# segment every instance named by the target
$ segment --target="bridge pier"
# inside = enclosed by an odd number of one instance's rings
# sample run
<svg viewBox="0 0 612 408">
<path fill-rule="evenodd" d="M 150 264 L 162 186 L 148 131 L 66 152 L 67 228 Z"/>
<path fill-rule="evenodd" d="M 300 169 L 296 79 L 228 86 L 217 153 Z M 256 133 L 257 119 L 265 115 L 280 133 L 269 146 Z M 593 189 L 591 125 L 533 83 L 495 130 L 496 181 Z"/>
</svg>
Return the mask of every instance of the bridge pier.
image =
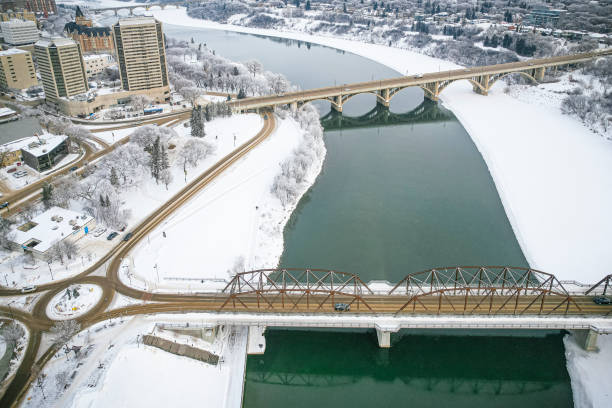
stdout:
<svg viewBox="0 0 612 408">
<path fill-rule="evenodd" d="M 480 87 L 474 84 L 473 85 L 473 91 L 481 95 L 486 96 L 488 95 L 489 85 L 490 76 L 488 75 L 485 75 L 477 77 L 477 81 L 480 86 Z"/>
<path fill-rule="evenodd" d="M 294 113 L 297 111 L 298 107 L 298 106 L 297 102 L 293 102 L 291 103 L 290 104 L 290 108 L 293 114 Z"/>
<path fill-rule="evenodd" d="M 337 112 L 342 113 L 343 109 L 342 104 L 343 106 L 342 99 L 342 95 L 337 95 L 339 96 L 334 96 L 332 99 L 331 108 Z"/>
<path fill-rule="evenodd" d="M 395 333 L 399 331 L 399 326 L 395 325 L 382 325 L 376 324 L 375 328 L 376 330 L 377 338 L 379 347 L 384 348 L 390 348 L 391 333 Z"/>
<path fill-rule="evenodd" d="M 571 333 L 576 342 L 587 352 L 598 351 L 597 342 L 598 333 L 592 329 L 588 329 L 584 330 L 575 330 L 571 331 Z"/>
<path fill-rule="evenodd" d="M 545 70 L 547 68 L 543 67 L 542 67 L 540 68 L 535 69 L 534 78 L 537 80 L 535 81 L 541 82 L 544 80 Z"/>
<path fill-rule="evenodd" d="M 115 8 L 114 13 L 115 17 L 119 16 L 118 15 L 118 10 L 116 9 Z"/>
<path fill-rule="evenodd" d="M 378 92 L 377 99 L 377 104 L 381 106 L 389 108 L 390 104 L 390 97 L 389 99 L 390 90 L 388 89 L 383 89 Z"/>
<path fill-rule="evenodd" d="M 253 355 L 264 354 L 266 346 L 266 340 L 264 334 L 267 326 L 249 326 L 248 330 L 247 353 L 249 355 Z"/>
</svg>

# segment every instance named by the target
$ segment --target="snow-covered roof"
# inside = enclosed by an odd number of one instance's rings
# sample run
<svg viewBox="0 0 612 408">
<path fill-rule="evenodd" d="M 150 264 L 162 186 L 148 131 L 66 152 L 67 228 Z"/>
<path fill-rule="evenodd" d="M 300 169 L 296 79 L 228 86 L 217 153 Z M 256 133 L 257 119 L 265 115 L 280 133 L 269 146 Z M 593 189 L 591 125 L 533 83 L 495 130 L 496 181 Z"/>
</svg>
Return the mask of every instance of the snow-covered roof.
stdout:
<svg viewBox="0 0 612 408">
<path fill-rule="evenodd" d="M 68 138 L 64 135 L 56 135 L 45 133 L 39 136 L 32 136 L 16 140 L 1 146 L 7 147 L 9 151 L 25 150 L 38 157 L 39 156 L 54 148 Z M 2 109 L 8 109 L 7 107 Z"/>
<path fill-rule="evenodd" d="M 26 151 L 37 157 L 38 157 L 50 151 L 56 147 L 65 140 L 68 138 L 64 135 L 55 135 L 47 134 L 46 137 L 35 137 L 28 138 L 29 143 L 25 143 L 21 148 L 22 151 Z"/>
<path fill-rule="evenodd" d="M 75 45 L 76 43 L 71 39 L 64 38 L 58 37 L 54 37 L 56 38 L 45 38 L 41 39 L 35 43 L 36 46 L 49 47 L 54 45 L 58 47 L 58 46 L 62 46 Z"/>
<path fill-rule="evenodd" d="M 3 117 L 12 115 L 16 113 L 17 112 L 7 107 L 4 107 L 0 108 L 0 117 Z"/>
<path fill-rule="evenodd" d="M 79 231 L 81 227 L 94 219 L 91 216 L 58 207 L 51 207 L 51 208 L 29 221 L 35 225 L 27 231 L 22 231 L 17 228 L 13 230 L 13 242 L 23 245 L 32 240 L 40 241 L 32 248 L 39 252 L 45 252 L 55 243 Z"/>
<path fill-rule="evenodd" d="M 20 54 L 24 54 L 28 53 L 28 51 L 16 48 L 12 48 L 2 51 L 0 51 L 0 56 L 4 56 Z"/>
<path fill-rule="evenodd" d="M 155 24 L 155 19 L 151 17 L 134 17 L 130 18 L 120 19 L 118 23 L 121 26 L 139 25 L 150 24 Z"/>
</svg>

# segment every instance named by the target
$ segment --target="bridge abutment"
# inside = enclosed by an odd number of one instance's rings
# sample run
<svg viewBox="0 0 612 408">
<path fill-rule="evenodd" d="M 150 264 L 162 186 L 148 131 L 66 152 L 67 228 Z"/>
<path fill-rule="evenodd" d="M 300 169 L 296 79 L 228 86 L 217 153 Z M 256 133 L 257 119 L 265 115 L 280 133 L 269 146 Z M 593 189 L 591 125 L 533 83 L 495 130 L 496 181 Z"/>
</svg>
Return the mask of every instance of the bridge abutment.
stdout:
<svg viewBox="0 0 612 408">
<path fill-rule="evenodd" d="M 266 346 L 266 340 L 264 334 L 267 326 L 249 326 L 248 334 L 247 351 L 247 355 L 253 355 L 264 354 Z"/>
<path fill-rule="evenodd" d="M 577 343 L 587 352 L 598 351 L 597 342 L 598 334 L 595 330 L 591 329 L 584 330 L 572 330 L 571 333 Z"/>
</svg>

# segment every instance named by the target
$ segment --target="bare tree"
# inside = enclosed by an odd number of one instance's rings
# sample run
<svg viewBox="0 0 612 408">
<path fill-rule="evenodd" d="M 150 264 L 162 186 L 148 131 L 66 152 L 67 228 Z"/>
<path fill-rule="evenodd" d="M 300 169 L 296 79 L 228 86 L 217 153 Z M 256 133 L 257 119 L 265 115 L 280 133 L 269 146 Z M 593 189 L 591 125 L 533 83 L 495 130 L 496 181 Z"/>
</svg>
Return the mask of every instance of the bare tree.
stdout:
<svg viewBox="0 0 612 408">
<path fill-rule="evenodd" d="M 152 99 L 145 95 L 133 95 L 130 99 L 130 104 L 135 110 L 140 111 L 143 115 L 144 113 L 144 108 L 152 102 Z"/>
<path fill-rule="evenodd" d="M 168 189 L 168 185 L 172 183 L 173 179 L 173 177 L 172 173 L 169 169 L 165 169 L 160 172 L 160 179 L 165 186 L 167 191 Z"/>
<path fill-rule="evenodd" d="M 19 323 L 13 321 L 4 327 L 2 331 L 2 337 L 8 341 L 15 342 L 25 335 L 25 331 Z"/>
<path fill-rule="evenodd" d="M 55 344 L 64 344 L 68 342 L 81 328 L 79 323 L 75 320 L 65 320 L 63 321 L 58 321 L 50 328 L 50 333 Z"/>
<path fill-rule="evenodd" d="M 246 66 L 248 71 L 255 77 L 256 74 L 262 71 L 263 67 L 261 63 L 259 61 L 255 60 L 250 60 L 245 63 L 245 67 Z"/>
<path fill-rule="evenodd" d="M 69 375 L 67 371 L 61 371 L 56 374 L 55 377 L 56 382 L 57 386 L 60 390 L 60 391 L 66 389 L 69 384 L 69 379 L 70 379 Z"/>
<path fill-rule="evenodd" d="M 74 242 L 67 239 L 64 239 L 53 244 L 49 250 L 51 255 L 55 258 L 59 260 L 61 264 L 64 264 L 64 259 L 66 258 L 70 260 L 77 255 L 79 250 L 78 246 Z"/>
</svg>

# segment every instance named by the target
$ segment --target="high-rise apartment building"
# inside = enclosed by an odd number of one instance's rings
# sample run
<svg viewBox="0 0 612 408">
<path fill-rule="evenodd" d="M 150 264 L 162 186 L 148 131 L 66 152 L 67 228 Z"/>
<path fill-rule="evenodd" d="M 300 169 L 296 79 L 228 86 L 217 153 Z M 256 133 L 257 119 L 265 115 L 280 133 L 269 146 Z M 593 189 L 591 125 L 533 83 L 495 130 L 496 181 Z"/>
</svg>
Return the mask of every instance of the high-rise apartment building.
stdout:
<svg viewBox="0 0 612 408">
<path fill-rule="evenodd" d="M 13 89 L 26 89 L 37 85 L 38 83 L 32 57 L 30 51 L 13 48 L 5 51 L 0 51 L 0 89 L 4 90 Z"/>
<path fill-rule="evenodd" d="M 55 102 L 60 98 L 67 98 L 88 92 L 88 88 L 82 54 L 79 45 L 72 40 L 63 38 L 54 38 L 52 39 L 42 39 L 35 44 L 35 53 L 37 60 L 38 68 L 40 73 L 47 102 Z"/>
<path fill-rule="evenodd" d="M 168 77 L 162 23 L 150 17 L 136 17 L 119 20 L 113 27 L 116 54 L 119 65 L 120 75 L 123 89 L 129 91 L 147 90 L 155 88 L 168 87 Z"/>
<path fill-rule="evenodd" d="M 35 43 L 39 38 L 37 23 L 29 20 L 12 20 L 0 23 L 0 28 L 4 37 L 4 42 L 13 45 L 22 45 Z"/>
</svg>

